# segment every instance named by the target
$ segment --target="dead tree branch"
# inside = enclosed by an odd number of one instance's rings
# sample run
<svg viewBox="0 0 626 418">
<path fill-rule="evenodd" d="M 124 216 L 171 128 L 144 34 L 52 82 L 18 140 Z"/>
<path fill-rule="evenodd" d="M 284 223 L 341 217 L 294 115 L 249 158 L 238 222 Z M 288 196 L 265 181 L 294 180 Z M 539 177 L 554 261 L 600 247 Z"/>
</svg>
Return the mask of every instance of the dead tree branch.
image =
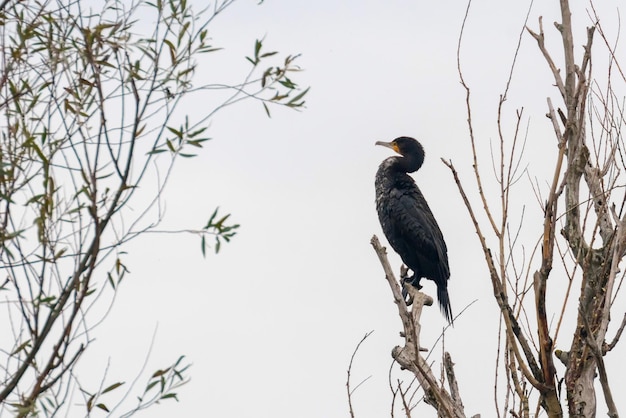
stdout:
<svg viewBox="0 0 626 418">
<path fill-rule="evenodd" d="M 404 347 L 396 346 L 392 351 L 392 357 L 400 364 L 401 368 L 411 371 L 425 391 L 425 401 L 436 409 L 440 416 L 451 418 L 465 418 L 463 406 L 454 379 L 455 398 L 444 388 L 437 385 L 437 379 L 430 367 L 420 353 L 419 337 L 421 328 L 420 317 L 424 305 L 429 306 L 433 304 L 433 299 L 412 286 L 407 286 L 408 294 L 413 301 L 410 311 L 406 306 L 400 286 L 393 273 L 387 258 L 386 250 L 375 235 L 370 240 L 384 270 L 386 279 L 390 286 L 403 326 L 402 336 L 406 339 Z"/>
</svg>

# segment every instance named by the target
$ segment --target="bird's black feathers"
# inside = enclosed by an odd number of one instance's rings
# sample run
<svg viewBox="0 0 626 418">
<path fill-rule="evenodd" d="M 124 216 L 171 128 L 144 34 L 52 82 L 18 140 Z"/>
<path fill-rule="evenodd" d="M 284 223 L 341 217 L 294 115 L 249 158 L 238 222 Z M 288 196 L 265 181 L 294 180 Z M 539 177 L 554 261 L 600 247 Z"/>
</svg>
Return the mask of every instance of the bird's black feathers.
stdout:
<svg viewBox="0 0 626 418">
<path fill-rule="evenodd" d="M 448 281 L 450 274 L 447 255 L 447 248 L 441 231 L 424 197 L 412 178 L 407 174 L 418 170 L 424 161 L 424 152 L 420 143 L 412 138 L 400 137 L 389 143 L 377 142 L 377 144 L 391 148 L 403 156 L 389 157 L 381 163 L 376 175 L 376 203 L 379 219 L 384 233 L 393 249 L 399 254 L 403 261 L 414 273 L 409 282 L 418 288 L 421 277 L 434 281 L 437 287 L 437 295 L 440 307 L 448 322 L 452 323 L 452 313 L 447 288 Z"/>
</svg>

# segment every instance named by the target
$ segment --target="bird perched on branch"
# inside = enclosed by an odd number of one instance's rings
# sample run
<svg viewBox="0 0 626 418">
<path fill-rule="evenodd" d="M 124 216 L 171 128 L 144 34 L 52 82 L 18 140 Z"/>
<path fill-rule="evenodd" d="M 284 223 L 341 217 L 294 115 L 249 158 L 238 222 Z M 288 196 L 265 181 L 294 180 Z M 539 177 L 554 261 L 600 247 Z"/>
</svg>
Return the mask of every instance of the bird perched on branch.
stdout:
<svg viewBox="0 0 626 418">
<path fill-rule="evenodd" d="M 376 142 L 376 144 L 390 148 L 401 155 L 387 158 L 379 166 L 375 180 L 377 213 L 384 233 L 393 249 L 398 253 L 403 261 L 412 271 L 413 275 L 405 280 L 404 287 L 408 283 L 420 289 L 420 279 L 424 278 L 434 281 L 437 287 L 437 297 L 441 310 L 448 322 L 452 323 L 452 314 L 447 287 L 450 274 L 447 253 L 447 247 L 440 229 L 426 201 L 416 183 L 407 173 L 413 173 L 422 166 L 424 159 L 424 149 L 417 140 L 407 137 L 400 137 L 390 142 Z"/>
</svg>

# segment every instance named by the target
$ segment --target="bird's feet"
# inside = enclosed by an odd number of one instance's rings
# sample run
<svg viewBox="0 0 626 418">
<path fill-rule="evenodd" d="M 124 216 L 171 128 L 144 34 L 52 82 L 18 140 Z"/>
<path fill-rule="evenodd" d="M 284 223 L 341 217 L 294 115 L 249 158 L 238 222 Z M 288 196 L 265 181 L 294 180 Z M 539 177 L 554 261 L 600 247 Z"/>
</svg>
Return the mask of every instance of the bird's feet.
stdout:
<svg viewBox="0 0 626 418">
<path fill-rule="evenodd" d="M 412 298 L 408 294 L 407 286 L 412 286 L 421 291 L 422 287 L 419 283 L 420 280 L 415 278 L 415 276 L 409 277 L 405 275 L 402 279 L 402 295 L 404 300 L 407 306 L 410 306 L 413 302 Z"/>
</svg>

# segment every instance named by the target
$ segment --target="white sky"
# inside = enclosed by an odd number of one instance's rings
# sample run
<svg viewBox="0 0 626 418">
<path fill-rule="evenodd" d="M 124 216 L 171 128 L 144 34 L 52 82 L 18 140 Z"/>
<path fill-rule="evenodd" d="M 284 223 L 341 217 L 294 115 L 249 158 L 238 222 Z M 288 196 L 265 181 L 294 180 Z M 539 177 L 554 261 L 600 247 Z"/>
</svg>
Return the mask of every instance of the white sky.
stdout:
<svg viewBox="0 0 626 418">
<path fill-rule="evenodd" d="M 368 241 L 374 233 L 383 238 L 375 211 L 373 180 L 379 162 L 391 154 L 373 142 L 406 135 L 420 139 L 427 152 L 426 164 L 415 176 L 437 218 L 448 244 L 451 272 L 449 289 L 454 313 L 477 300 L 446 335 L 446 348 L 452 355 L 468 416 L 479 412 L 484 417 L 494 416 L 493 383 L 498 315 L 479 244 L 451 176 L 439 158 L 452 159 L 471 190 L 471 166 L 464 100 L 456 69 L 456 44 L 466 2 L 389 0 L 355 1 L 318 1 L 268 0 L 261 6 L 242 0 L 216 21 L 210 32 L 216 45 L 228 48 L 212 56 L 199 71 L 211 81 L 234 80 L 247 69 L 243 56 L 251 52 L 254 39 L 265 36 L 266 49 L 301 54 L 300 64 L 306 70 L 293 78 L 303 86 L 312 85 L 305 112 L 274 108 L 269 120 L 257 102 L 226 109 L 214 119 L 209 135 L 213 137 L 200 157 L 178 166 L 168 194 L 166 227 L 201 227 L 217 205 L 243 227 L 219 255 L 202 258 L 197 236 L 151 235 L 129 245 L 126 260 L 132 274 L 126 277 L 111 315 L 96 333 L 93 351 L 82 359 L 97 376 L 109 361 L 107 381 L 129 380 L 139 372 L 155 329 L 159 328 L 146 371 L 166 366 L 183 353 L 193 364 L 190 383 L 179 391 L 180 402 L 168 401 L 147 411 L 144 416 L 281 417 L 347 417 L 348 411 L 345 389 L 346 371 L 352 350 L 367 331 L 375 331 L 358 353 L 353 372 L 354 384 L 372 375 L 353 397 L 358 418 L 388 417 L 391 398 L 387 383 L 392 347 L 403 342 L 398 335 L 401 325 L 381 268 Z M 496 140 L 496 110 L 528 6 L 526 2 L 490 1 L 476 1 L 471 9 L 462 55 L 466 79 L 473 89 L 475 125 L 486 171 L 489 175 L 489 141 Z M 547 95 L 560 104 L 548 70 L 533 39 L 525 33 L 505 118 L 511 123 L 515 110 L 524 105 L 529 134 L 523 165 L 541 181 L 551 170 L 555 148 L 549 121 L 545 117 Z M 520 202 L 529 208 L 523 234 L 529 252 L 537 239 L 537 205 L 526 176 L 519 182 Z M 549 45 L 558 49 L 561 40 L 551 23 L 557 19 L 556 1 L 535 4 L 528 24 L 537 29 L 537 16 L 543 15 Z M 432 345 L 445 323 L 436 306 L 423 313 L 422 345 Z M 585 43 L 586 1 L 574 9 L 577 46 Z M 615 28 L 617 0 L 604 3 L 603 25 Z M 614 361 L 609 372 L 614 382 L 626 373 L 626 363 Z M 201 116 L 204 106 L 200 99 L 188 111 Z M 567 350 L 570 342 L 563 333 L 556 346 Z M 608 358 L 623 357 L 623 347 Z M 432 353 L 438 365 L 440 345 Z M 423 289 L 434 296 L 432 282 Z M 396 269 L 401 261 L 393 254 L 392 261 Z M 435 416 L 429 406 L 417 408 Z M 145 376 L 135 389 L 142 390 Z"/>
</svg>

